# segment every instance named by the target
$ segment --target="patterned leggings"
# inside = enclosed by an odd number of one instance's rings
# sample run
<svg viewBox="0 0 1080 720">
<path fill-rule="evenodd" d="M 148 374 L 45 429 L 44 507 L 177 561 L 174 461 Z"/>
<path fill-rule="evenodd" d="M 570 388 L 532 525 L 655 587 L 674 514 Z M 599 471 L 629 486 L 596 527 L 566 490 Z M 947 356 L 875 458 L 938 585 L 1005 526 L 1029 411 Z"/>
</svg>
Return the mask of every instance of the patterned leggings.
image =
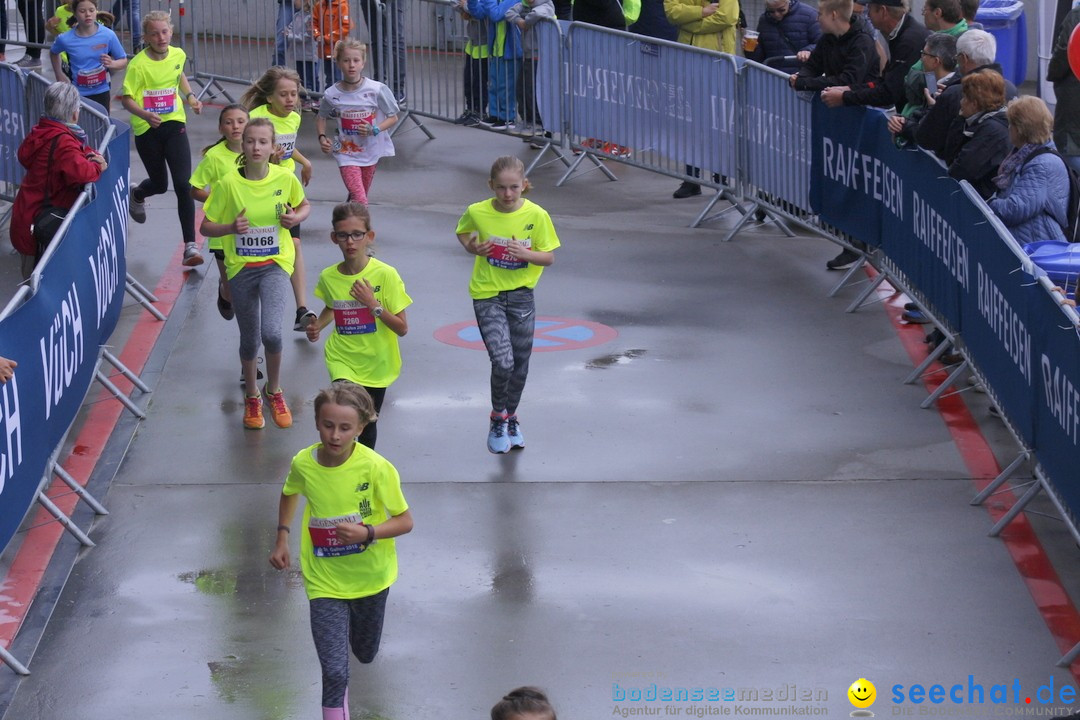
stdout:
<svg viewBox="0 0 1080 720">
<path fill-rule="evenodd" d="M 349 648 L 361 663 L 369 663 L 374 660 L 380 646 L 385 609 L 389 588 L 374 595 L 350 600 L 319 598 L 310 600 L 310 615 L 312 634 L 322 670 L 322 705 L 325 710 L 344 709 L 343 717 L 347 717 L 347 689 L 349 677 Z"/>
<path fill-rule="evenodd" d="M 480 332 L 491 361 L 491 399 L 493 411 L 514 414 L 518 406 L 526 381 L 533 344 L 535 313 L 533 290 L 529 288 L 520 288 L 502 292 L 493 297 L 472 301 Z"/>
<path fill-rule="evenodd" d="M 370 166 L 340 166 L 339 170 L 349 194 L 350 201 L 368 205 L 368 193 L 372 184 L 376 166 L 371 164 Z"/>
</svg>

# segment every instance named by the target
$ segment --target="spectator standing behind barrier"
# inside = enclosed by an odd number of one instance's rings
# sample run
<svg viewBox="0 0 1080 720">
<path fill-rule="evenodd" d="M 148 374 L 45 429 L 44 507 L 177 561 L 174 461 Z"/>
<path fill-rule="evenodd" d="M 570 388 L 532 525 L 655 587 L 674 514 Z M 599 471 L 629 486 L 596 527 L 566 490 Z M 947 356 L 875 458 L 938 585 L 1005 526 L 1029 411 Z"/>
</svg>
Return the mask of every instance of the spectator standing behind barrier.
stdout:
<svg viewBox="0 0 1080 720">
<path fill-rule="evenodd" d="M 964 118 L 963 142 L 948 169 L 950 176 L 958 180 L 967 180 L 984 199 L 988 199 L 996 190 L 994 179 L 999 167 L 1011 149 L 1009 127 L 1005 115 L 1005 89 L 1004 80 L 1000 74 L 993 72 L 974 73 L 963 79 L 960 115 Z"/>
<path fill-rule="evenodd" d="M 10 229 L 12 246 L 24 256 L 23 267 L 24 277 L 35 266 L 51 236 L 42 236 L 45 223 L 52 225 L 50 233 L 58 228 L 60 222 L 49 222 L 45 215 L 50 212 L 61 218 L 73 204 L 86 183 L 96 181 L 107 167 L 105 159 L 86 143 L 86 135 L 77 124 L 79 113 L 79 93 L 71 83 L 57 82 L 49 86 L 44 95 L 44 114 L 22 143 L 17 152 L 18 161 L 27 169 L 14 201 Z"/>
<path fill-rule="evenodd" d="M 489 20 L 489 43 L 490 49 L 488 97 L 488 117 L 482 120 L 481 124 L 492 129 L 506 131 L 514 128 L 517 113 L 516 100 L 516 86 L 522 54 L 521 41 L 521 32 L 516 26 L 505 21 L 506 12 L 517 0 L 480 0 L 479 8 L 483 16 Z"/>
<path fill-rule="evenodd" d="M 674 42 L 678 40 L 678 28 L 669 21 L 665 13 L 663 0 L 642 0 L 640 14 L 637 22 L 629 26 L 628 30 L 633 33 Z M 556 3 L 556 17 L 562 19 L 559 13 L 558 3 Z"/>
<path fill-rule="evenodd" d="M 778 69 L 785 72 L 797 72 L 799 68 L 808 58 L 822 35 L 816 11 L 799 0 L 766 0 L 765 10 L 759 18 L 757 26 L 758 37 L 756 47 L 747 52 L 744 39 L 744 50 L 746 58 L 759 62 L 764 62 L 769 58 L 789 56 L 796 56 L 796 60 L 773 65 Z"/>
<path fill-rule="evenodd" d="M 907 0 L 880 0 L 867 3 L 867 15 L 872 23 L 888 40 L 890 58 L 886 64 L 880 81 L 872 81 L 858 85 L 830 87 L 822 92 L 822 101 L 831 108 L 846 105 L 884 107 L 893 106 L 898 113 L 903 109 L 905 103 L 904 82 L 913 65 L 918 62 L 929 31 L 907 13 Z"/>
<path fill-rule="evenodd" d="M 583 22 L 614 29 L 625 30 L 627 25 L 621 2 L 617 0 L 573 0 L 573 20 L 577 22 Z M 697 7 L 701 8 L 701 2 L 697 2 Z"/>
<path fill-rule="evenodd" d="M 889 131 L 895 135 L 898 148 L 914 142 L 915 134 L 920 122 L 927 114 L 942 86 L 950 81 L 956 70 L 956 37 L 943 33 L 932 33 L 927 39 L 922 54 L 922 62 L 925 71 L 933 75 L 932 90 L 923 86 L 921 102 L 910 96 L 914 88 L 908 87 L 908 103 L 903 112 L 890 118 L 888 123 Z"/>
<path fill-rule="evenodd" d="M 954 160 L 962 135 L 964 120 L 959 116 L 962 93 L 961 80 L 965 75 L 990 70 L 1002 74 L 1001 66 L 995 63 L 996 39 L 987 32 L 980 30 L 969 30 L 958 38 L 956 51 L 957 73 L 946 83 L 933 106 L 915 129 L 915 139 L 919 146 L 932 152 L 949 165 Z M 1006 101 L 1016 97 L 1016 88 L 1006 79 L 1005 84 Z"/>
<path fill-rule="evenodd" d="M 984 26 L 980 23 L 976 21 L 976 17 L 980 4 L 980 0 L 960 0 L 961 12 L 967 24 L 968 29 L 974 29 L 983 30 Z"/>
<path fill-rule="evenodd" d="M 467 127 L 476 127 L 488 114 L 488 60 L 490 53 L 490 46 L 488 42 L 488 20 L 480 16 L 481 11 L 479 0 L 458 0 L 454 7 L 463 19 L 466 41 L 464 49 L 463 82 L 465 108 L 463 112 L 454 122 Z"/>
<path fill-rule="evenodd" d="M 1074 29 L 1080 22 L 1080 5 L 1067 13 L 1063 19 L 1048 66 L 1046 79 L 1054 84 L 1054 91 L 1056 98 L 1054 129 L 1054 142 L 1059 152 L 1076 172 L 1080 173 L 1080 82 L 1070 68 L 1068 57 L 1068 43 Z"/>
<path fill-rule="evenodd" d="M 337 43 L 347 37 L 352 26 L 349 14 L 349 0 L 315 0 L 312 9 L 315 34 L 322 44 L 319 50 L 323 65 L 324 83 L 323 88 L 328 88 L 341 78 L 341 74 L 335 65 L 334 52 Z M 393 0 L 395 4 L 403 0 Z"/>
<path fill-rule="evenodd" d="M 373 77 L 391 88 L 399 105 L 404 103 L 406 98 L 405 88 L 406 66 L 405 15 L 404 4 L 407 0 L 384 0 L 383 5 L 387 12 L 385 24 L 379 17 L 379 8 L 380 0 L 361 0 L 369 35 Z"/>
<path fill-rule="evenodd" d="M 277 12 L 275 34 L 276 39 L 275 48 L 272 65 L 281 66 L 285 66 L 287 61 L 286 53 L 287 51 L 287 41 L 285 30 L 292 23 L 295 12 L 295 7 L 294 0 L 277 0 Z"/>
<path fill-rule="evenodd" d="M 878 54 L 873 37 L 865 21 L 853 12 L 853 0 L 821 0 L 818 12 L 819 22 L 823 35 L 798 73 L 789 76 L 789 83 L 795 90 L 819 91 L 832 86 L 847 86 L 859 84 L 877 77 Z"/>
<path fill-rule="evenodd" d="M 291 61 L 300 77 L 301 108 L 306 111 L 317 111 L 319 102 L 307 92 L 323 89 L 320 74 L 322 57 L 320 50 L 322 44 L 316 37 L 313 15 L 313 0 L 297 0 L 294 4 L 294 14 L 291 22 L 284 30 L 286 45 L 285 54 L 287 63 Z"/>
<path fill-rule="evenodd" d="M 664 8 L 666 16 L 678 29 L 678 42 L 693 46 L 732 54 L 735 50 L 736 27 L 740 13 L 738 0 L 720 0 L 702 5 L 702 0 L 664 0 Z M 700 185 L 691 181 L 683 181 L 673 194 L 673 198 L 682 199 L 702 194 Z M 687 164 L 686 169 L 687 174 L 693 177 L 700 177 L 700 169 Z M 719 181 L 719 176 L 714 174 L 714 180 Z"/>
<path fill-rule="evenodd" d="M 1067 224 L 1067 203 L 1069 195 L 1069 178 L 1065 165 L 1060 158 L 1055 156 L 1051 136 L 1054 120 L 1044 101 L 1034 96 L 1023 96 L 1010 102 L 1007 109 L 1010 139 L 1015 149 L 1006 157 L 993 181 L 999 191 L 988 203 L 1020 244 L 1047 240 L 1066 241 L 1064 230 Z"/>
<path fill-rule="evenodd" d="M 923 9 L 923 16 L 926 27 L 933 34 L 942 34 L 956 38 L 968 29 L 966 20 L 962 17 L 959 0 L 926 0 Z M 927 69 L 924 64 L 925 54 L 913 64 L 904 81 L 905 104 L 901 111 L 902 115 L 909 116 L 917 109 L 925 107 L 927 103 L 924 91 L 927 87 L 926 80 Z M 932 93 L 937 93 L 937 87 L 930 88 Z"/>
<path fill-rule="evenodd" d="M 114 31 L 97 23 L 97 0 L 75 0 L 73 7 L 76 24 L 73 28 L 59 35 L 54 42 L 50 51 L 50 59 L 57 80 L 63 82 L 74 82 L 81 96 L 100 104 L 108 114 L 111 103 L 111 74 L 123 69 L 128 63 L 126 53 Z M 67 53 L 70 76 L 64 74 L 61 67 L 61 53 Z"/>
<path fill-rule="evenodd" d="M 17 0 L 17 9 L 22 18 L 27 34 L 27 41 L 30 43 L 43 44 L 45 39 L 43 0 Z M 29 69 L 40 68 L 42 64 L 40 58 L 41 49 L 37 47 L 25 47 L 25 56 L 13 64 L 22 69 Z"/>
<path fill-rule="evenodd" d="M 507 12 L 505 19 L 511 24 L 516 25 L 522 34 L 522 59 L 517 80 L 517 99 L 523 123 L 518 129 L 520 134 L 526 137 L 544 133 L 544 126 L 538 111 L 535 88 L 536 60 L 539 50 L 533 29 L 538 22 L 556 17 L 552 0 L 523 0 L 514 4 Z"/>
<path fill-rule="evenodd" d="M 7 5 L 6 0 L 0 3 L 0 62 L 6 62 L 6 45 L 5 41 L 8 35 L 8 24 Z"/>
<path fill-rule="evenodd" d="M 122 23 L 130 30 L 132 38 L 132 53 L 138 53 L 142 47 L 141 0 L 115 0 L 111 12 L 115 20 L 114 29 L 118 29 Z"/>
</svg>

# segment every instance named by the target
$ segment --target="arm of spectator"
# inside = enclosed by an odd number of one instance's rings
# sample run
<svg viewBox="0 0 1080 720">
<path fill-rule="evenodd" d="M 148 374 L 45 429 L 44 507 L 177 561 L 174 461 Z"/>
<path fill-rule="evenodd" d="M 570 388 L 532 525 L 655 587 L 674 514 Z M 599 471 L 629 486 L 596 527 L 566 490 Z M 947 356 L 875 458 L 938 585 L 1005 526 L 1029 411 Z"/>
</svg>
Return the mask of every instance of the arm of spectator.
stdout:
<svg viewBox="0 0 1080 720">
<path fill-rule="evenodd" d="M 665 14 L 670 22 L 689 32 L 694 32 L 693 27 L 700 25 L 703 18 L 703 6 L 699 3 L 693 3 L 682 0 L 664 0 L 664 8 Z"/>
<path fill-rule="evenodd" d="M 511 6 L 506 12 L 503 19 L 509 22 L 512 22 L 522 17 L 522 12 L 524 9 L 523 4 L 519 2 Z"/>
<path fill-rule="evenodd" d="M 5 383 L 13 377 L 14 371 L 17 366 L 15 361 L 0 356 L 0 383 Z"/>
<path fill-rule="evenodd" d="M 844 104 L 877 107 L 893 106 L 904 100 L 904 82 L 910 67 L 905 63 L 897 62 L 887 69 L 885 74 L 880 80 L 854 87 L 844 95 Z M 872 56 L 867 56 L 867 61 L 871 62 Z"/>
<path fill-rule="evenodd" d="M 67 186 L 80 186 L 86 183 L 98 180 L 104 169 L 104 160 L 91 148 L 82 144 L 69 134 L 63 137 L 57 147 L 57 153 L 56 168 Z"/>
<path fill-rule="evenodd" d="M 555 18 L 554 3 L 546 3 L 534 8 L 524 16 L 527 28 L 531 29 L 533 27 L 542 20 Z"/>
<path fill-rule="evenodd" d="M 794 89 L 799 90 L 819 91 L 830 84 L 822 74 L 823 70 L 822 53 L 817 47 L 806 60 L 797 75 L 791 76 L 790 84 Z"/>
<path fill-rule="evenodd" d="M 701 19 L 701 27 L 699 32 L 706 33 L 719 33 L 730 27 L 734 26 L 738 20 L 739 14 L 739 4 L 738 0 L 718 0 L 716 11 L 706 17 Z"/>
<path fill-rule="evenodd" d="M 988 203 L 990 207 L 1006 225 L 1012 227 L 1032 218 L 1044 211 L 1048 189 L 1057 185 L 1049 164 L 1038 158 L 1029 162 L 1018 174 L 1008 195 L 1004 197 L 994 197 Z"/>
<path fill-rule="evenodd" d="M 915 140 L 919 146 L 936 154 L 940 157 L 944 155 L 946 142 L 950 125 L 953 119 L 957 116 L 958 105 L 953 103 L 954 97 L 959 97 L 960 87 L 950 88 L 939 96 L 938 100 L 922 119 L 915 131 Z"/>
</svg>

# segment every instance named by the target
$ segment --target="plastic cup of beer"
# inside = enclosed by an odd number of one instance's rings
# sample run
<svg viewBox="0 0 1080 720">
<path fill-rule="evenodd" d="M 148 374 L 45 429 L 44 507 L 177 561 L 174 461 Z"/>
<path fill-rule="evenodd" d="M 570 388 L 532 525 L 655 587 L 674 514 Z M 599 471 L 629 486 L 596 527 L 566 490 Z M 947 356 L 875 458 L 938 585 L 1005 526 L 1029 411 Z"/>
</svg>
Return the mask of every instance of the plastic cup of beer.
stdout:
<svg viewBox="0 0 1080 720">
<path fill-rule="evenodd" d="M 743 34 L 743 51 L 749 53 L 755 51 L 758 45 L 758 32 L 746 29 Z"/>
</svg>

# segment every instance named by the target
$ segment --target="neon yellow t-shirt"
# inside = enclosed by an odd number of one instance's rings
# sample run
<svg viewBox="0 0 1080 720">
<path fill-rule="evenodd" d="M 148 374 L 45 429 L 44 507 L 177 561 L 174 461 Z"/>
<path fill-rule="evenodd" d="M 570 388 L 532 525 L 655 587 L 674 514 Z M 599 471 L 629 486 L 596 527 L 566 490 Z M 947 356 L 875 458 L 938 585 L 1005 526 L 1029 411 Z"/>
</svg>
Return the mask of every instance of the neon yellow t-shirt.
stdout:
<svg viewBox="0 0 1080 720">
<path fill-rule="evenodd" d="M 256 107 L 250 111 L 249 116 L 252 119 L 263 117 L 270 119 L 274 126 L 276 143 L 281 146 L 283 153 L 280 166 L 293 173 L 295 169 L 295 161 L 292 157 L 301 123 L 301 116 L 294 111 L 285 117 L 280 117 L 271 112 L 269 104 Z"/>
<path fill-rule="evenodd" d="M 235 173 L 238 167 L 237 160 L 241 155 L 230 150 L 226 143 L 222 141 L 208 149 L 191 175 L 189 182 L 192 187 L 204 190 L 208 188 L 212 189 L 219 181 L 230 173 Z M 221 237 L 208 239 L 208 247 L 212 250 L 221 250 L 223 246 Z"/>
<path fill-rule="evenodd" d="M 350 457 L 339 467 L 324 467 L 317 462 L 316 454 L 321 442 L 302 450 L 294 456 L 282 493 L 286 495 L 302 494 L 306 499 L 301 529 L 300 562 L 308 598 L 352 599 L 374 595 L 389 587 L 396 580 L 398 567 L 394 538 L 379 539 L 364 551 L 357 545 L 341 545 L 333 529 L 333 521 L 363 522 L 375 527 L 409 509 L 402 492 L 398 473 L 391 463 L 374 451 L 357 443 Z"/>
<path fill-rule="evenodd" d="M 128 63 L 121 95 L 130 96 L 142 109 L 158 114 L 163 122 L 174 121 L 186 122 L 185 103 L 178 90 L 180 79 L 183 73 L 186 60 L 186 55 L 182 49 L 171 45 L 165 58 L 159 61 L 149 57 L 146 50 L 140 52 Z M 131 115 L 131 124 L 135 135 L 143 135 L 150 127 L 149 123 L 137 116 Z"/>
<path fill-rule="evenodd" d="M 299 179 L 279 166 L 269 165 L 266 177 L 257 181 L 248 180 L 237 171 L 223 177 L 211 193 L 204 207 L 204 214 L 212 222 L 227 224 L 235 220 L 243 209 L 251 227 L 242 235 L 226 235 L 221 238 L 227 277 L 232 279 L 246 264 L 273 260 L 291 276 L 294 267 L 295 247 L 289 231 L 280 225 L 280 217 L 286 204 L 296 208 L 304 201 L 304 194 Z"/>
<path fill-rule="evenodd" d="M 469 206 L 458 222 L 456 234 L 477 232 L 481 242 L 493 241 L 496 245 L 489 257 L 476 257 L 469 285 L 470 296 L 474 299 L 490 298 L 503 291 L 524 287 L 535 288 L 544 267 L 515 260 L 505 253 L 506 242 L 513 237 L 535 251 L 543 252 L 552 251 L 559 247 L 560 243 L 549 215 L 544 209 L 527 199 L 523 200 L 522 207 L 511 213 L 500 212 L 494 208 L 492 198 Z"/>
<path fill-rule="evenodd" d="M 402 364 L 397 334 L 382 322 L 374 318 L 370 311 L 348 293 L 354 282 L 366 280 L 374 287 L 375 296 L 386 312 L 397 314 L 412 304 L 397 270 L 375 258 L 370 258 L 366 267 L 358 275 L 344 275 L 339 264 L 329 267 L 321 272 L 314 292 L 334 313 L 333 331 L 325 343 L 325 360 L 331 380 L 346 379 L 358 384 L 375 388 L 385 388 L 394 382 L 400 374 Z"/>
</svg>

